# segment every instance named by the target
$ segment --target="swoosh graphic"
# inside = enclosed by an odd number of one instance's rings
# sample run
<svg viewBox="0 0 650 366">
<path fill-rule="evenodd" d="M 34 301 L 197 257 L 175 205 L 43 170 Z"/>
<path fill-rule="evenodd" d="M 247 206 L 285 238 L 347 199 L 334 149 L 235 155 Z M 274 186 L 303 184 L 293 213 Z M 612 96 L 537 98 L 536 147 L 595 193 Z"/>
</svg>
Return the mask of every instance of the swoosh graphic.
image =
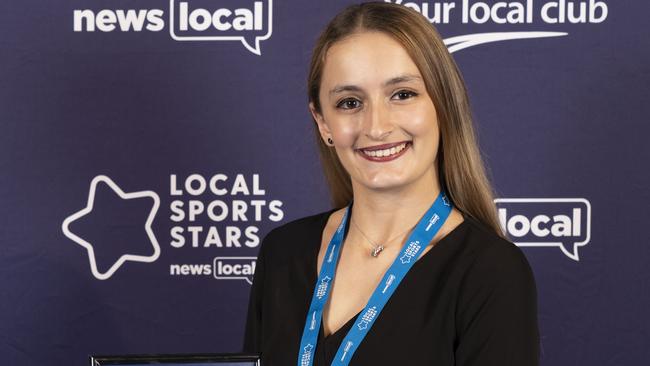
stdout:
<svg viewBox="0 0 650 366">
<path fill-rule="evenodd" d="M 539 38 L 565 36 L 569 34 L 565 32 L 552 32 L 531 31 L 527 32 L 501 32 L 479 33 L 457 36 L 444 39 L 444 43 L 448 48 L 449 52 L 451 53 L 470 47 L 486 43 L 508 40 L 534 38 Z"/>
</svg>

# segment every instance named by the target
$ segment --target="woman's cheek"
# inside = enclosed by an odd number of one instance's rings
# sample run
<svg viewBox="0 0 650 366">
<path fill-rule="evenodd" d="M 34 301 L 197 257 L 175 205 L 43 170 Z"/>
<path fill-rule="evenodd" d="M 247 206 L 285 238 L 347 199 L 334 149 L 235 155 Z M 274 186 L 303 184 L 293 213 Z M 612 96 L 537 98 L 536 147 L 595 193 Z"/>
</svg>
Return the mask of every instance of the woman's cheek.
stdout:
<svg viewBox="0 0 650 366">
<path fill-rule="evenodd" d="M 414 138 L 422 137 L 431 134 L 433 126 L 432 122 L 422 119 L 412 120 L 407 130 Z"/>
<path fill-rule="evenodd" d="M 415 135 L 425 135 L 429 134 L 438 128 L 436 115 L 434 110 L 430 110 L 427 108 L 419 108 L 416 110 L 414 110 L 409 113 L 409 117 L 405 125 L 405 129 Z"/>
<path fill-rule="evenodd" d="M 337 146 L 353 146 L 359 135 L 358 126 L 354 121 L 344 121 L 341 123 L 336 123 L 336 128 L 332 131 L 333 137 Z"/>
</svg>

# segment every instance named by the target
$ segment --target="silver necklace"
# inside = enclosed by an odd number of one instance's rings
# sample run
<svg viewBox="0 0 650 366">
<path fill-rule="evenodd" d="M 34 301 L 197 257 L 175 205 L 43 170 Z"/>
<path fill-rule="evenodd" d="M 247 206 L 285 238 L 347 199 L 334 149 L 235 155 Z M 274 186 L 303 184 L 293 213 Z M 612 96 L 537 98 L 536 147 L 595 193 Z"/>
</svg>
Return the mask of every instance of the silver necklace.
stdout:
<svg viewBox="0 0 650 366">
<path fill-rule="evenodd" d="M 371 253 L 370 253 L 372 257 L 377 257 L 384 249 L 384 245 L 380 244 L 374 244 L 366 235 L 356 224 L 355 222 L 351 220 L 352 223 L 360 232 L 366 239 L 373 249 L 372 249 Z M 385 243 L 389 243 L 390 242 L 396 238 L 411 230 L 416 226 L 414 225 L 413 227 L 404 231 L 390 239 L 386 240 Z"/>
</svg>

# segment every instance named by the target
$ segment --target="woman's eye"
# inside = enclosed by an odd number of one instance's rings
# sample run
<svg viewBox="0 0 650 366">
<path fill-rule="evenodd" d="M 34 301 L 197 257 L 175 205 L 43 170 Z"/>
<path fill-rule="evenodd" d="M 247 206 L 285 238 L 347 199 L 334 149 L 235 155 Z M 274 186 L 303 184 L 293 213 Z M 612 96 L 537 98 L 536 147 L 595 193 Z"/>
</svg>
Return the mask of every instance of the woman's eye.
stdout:
<svg viewBox="0 0 650 366">
<path fill-rule="evenodd" d="M 355 99 L 345 99 L 343 100 L 337 104 L 337 108 L 348 109 L 353 109 L 357 107 L 358 107 L 359 101 Z"/>
<path fill-rule="evenodd" d="M 354 98 L 348 98 L 339 102 L 336 107 L 340 109 L 352 109 L 359 108 L 361 102 Z M 394 97 L 397 97 L 398 100 L 405 100 L 413 97 L 419 95 L 413 91 L 407 90 L 402 90 L 394 94 Z"/>
<path fill-rule="evenodd" d="M 417 95 L 417 93 L 407 90 L 403 90 L 396 93 L 395 96 L 398 96 L 399 101 L 400 100 L 404 100 Z"/>
</svg>

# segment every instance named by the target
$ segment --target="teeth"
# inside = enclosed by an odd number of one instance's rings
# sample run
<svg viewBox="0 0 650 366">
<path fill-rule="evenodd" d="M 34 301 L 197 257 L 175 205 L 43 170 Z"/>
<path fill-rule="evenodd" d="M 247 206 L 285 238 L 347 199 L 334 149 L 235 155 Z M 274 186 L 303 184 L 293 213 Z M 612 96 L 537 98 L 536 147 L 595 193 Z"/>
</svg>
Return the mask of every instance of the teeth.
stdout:
<svg viewBox="0 0 650 366">
<path fill-rule="evenodd" d="M 398 153 L 403 150 L 406 146 L 406 143 L 403 143 L 399 145 L 391 148 L 390 149 L 378 150 L 371 151 L 367 150 L 362 150 L 364 154 L 374 157 L 384 157 L 393 155 Z"/>
</svg>

